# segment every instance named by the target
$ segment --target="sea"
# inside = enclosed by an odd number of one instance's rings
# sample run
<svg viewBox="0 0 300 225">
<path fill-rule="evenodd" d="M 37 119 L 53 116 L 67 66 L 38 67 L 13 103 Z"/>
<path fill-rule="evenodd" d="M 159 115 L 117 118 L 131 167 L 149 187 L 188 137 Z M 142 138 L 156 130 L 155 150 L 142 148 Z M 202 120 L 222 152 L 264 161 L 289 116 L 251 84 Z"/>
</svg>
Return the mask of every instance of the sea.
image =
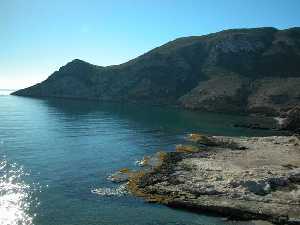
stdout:
<svg viewBox="0 0 300 225">
<path fill-rule="evenodd" d="M 176 144 L 184 143 L 184 138 L 188 133 L 197 132 L 213 135 L 252 136 L 267 136 L 276 134 L 275 131 L 256 130 L 234 127 L 233 123 L 247 121 L 247 116 L 242 116 L 212 113 L 194 112 L 172 107 L 163 107 L 132 104 L 116 104 L 93 101 L 54 99 L 39 99 L 8 95 L 12 90 L 0 90 L 0 225 L 215 225 L 228 224 L 224 218 L 216 216 L 170 208 L 162 205 L 146 203 L 142 199 L 129 195 L 122 185 L 112 183 L 107 178 L 110 174 L 122 168 L 137 169 L 136 162 L 146 155 L 151 155 L 158 151 L 173 151 Z"/>
</svg>

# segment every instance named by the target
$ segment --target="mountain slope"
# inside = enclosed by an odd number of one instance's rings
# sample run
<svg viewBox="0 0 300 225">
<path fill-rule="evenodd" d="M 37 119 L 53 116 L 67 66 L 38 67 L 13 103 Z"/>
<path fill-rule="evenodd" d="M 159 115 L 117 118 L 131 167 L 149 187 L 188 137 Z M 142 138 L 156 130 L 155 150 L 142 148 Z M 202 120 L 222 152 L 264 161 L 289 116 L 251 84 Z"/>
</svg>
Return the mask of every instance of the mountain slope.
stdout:
<svg viewBox="0 0 300 225">
<path fill-rule="evenodd" d="M 74 60 L 53 73 L 48 79 L 41 83 L 13 93 L 15 95 L 42 97 L 86 98 L 106 101 L 123 101 L 146 102 L 157 104 L 180 104 L 185 107 L 194 109 L 216 111 L 255 112 L 261 112 L 275 114 L 281 109 L 290 107 L 300 103 L 300 28 L 293 28 L 285 30 L 278 30 L 274 28 L 257 28 L 253 29 L 238 29 L 228 30 L 208 35 L 180 38 L 170 42 L 128 62 L 120 65 L 104 67 L 95 66 L 80 60 Z"/>
</svg>

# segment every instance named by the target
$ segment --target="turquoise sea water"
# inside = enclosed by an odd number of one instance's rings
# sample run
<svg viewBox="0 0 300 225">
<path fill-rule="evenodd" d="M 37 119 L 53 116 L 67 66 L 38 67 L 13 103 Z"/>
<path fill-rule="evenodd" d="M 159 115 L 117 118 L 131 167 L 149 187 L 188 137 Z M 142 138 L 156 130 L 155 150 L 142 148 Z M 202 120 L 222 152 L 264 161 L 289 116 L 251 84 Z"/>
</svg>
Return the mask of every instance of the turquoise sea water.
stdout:
<svg viewBox="0 0 300 225">
<path fill-rule="evenodd" d="M 120 195 L 118 186 L 105 179 L 113 172 L 124 167 L 134 168 L 136 160 L 162 149 L 169 150 L 173 149 L 175 145 L 182 142 L 185 134 L 194 131 L 217 135 L 272 135 L 271 131 L 256 131 L 232 127 L 233 121 L 243 121 L 247 117 L 207 113 L 199 113 L 170 108 L 120 104 L 106 104 L 94 102 L 54 99 L 38 99 L 1 95 L 0 100 L 0 225 L 117 225 L 157 225 L 161 224 L 184 225 L 209 225 L 225 223 L 221 218 L 191 213 L 154 204 L 145 203 L 140 199 L 127 195 Z M 103 190 L 110 191 L 111 195 L 94 194 L 92 190 Z"/>
</svg>

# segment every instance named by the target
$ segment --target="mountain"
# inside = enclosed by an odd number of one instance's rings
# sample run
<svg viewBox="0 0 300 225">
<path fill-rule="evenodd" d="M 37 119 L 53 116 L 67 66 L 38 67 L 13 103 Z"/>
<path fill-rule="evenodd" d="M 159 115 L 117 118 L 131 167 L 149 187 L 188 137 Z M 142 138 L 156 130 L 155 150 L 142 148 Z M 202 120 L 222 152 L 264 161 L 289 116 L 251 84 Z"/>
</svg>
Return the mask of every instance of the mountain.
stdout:
<svg viewBox="0 0 300 225">
<path fill-rule="evenodd" d="M 55 72 L 44 81 L 31 87 L 14 92 L 14 95 L 38 97 L 54 97 L 92 99 L 103 101 L 132 102 L 145 102 L 153 104 L 177 104 L 189 109 L 200 110 L 230 112 L 259 112 L 272 115 L 277 114 L 282 110 L 290 108 L 300 103 L 300 28 L 292 28 L 284 30 L 280 30 L 273 28 L 256 28 L 252 29 L 233 29 L 207 35 L 180 38 L 152 50 L 128 62 L 119 65 L 104 67 L 98 66 L 76 59 L 65 65 Z"/>
</svg>

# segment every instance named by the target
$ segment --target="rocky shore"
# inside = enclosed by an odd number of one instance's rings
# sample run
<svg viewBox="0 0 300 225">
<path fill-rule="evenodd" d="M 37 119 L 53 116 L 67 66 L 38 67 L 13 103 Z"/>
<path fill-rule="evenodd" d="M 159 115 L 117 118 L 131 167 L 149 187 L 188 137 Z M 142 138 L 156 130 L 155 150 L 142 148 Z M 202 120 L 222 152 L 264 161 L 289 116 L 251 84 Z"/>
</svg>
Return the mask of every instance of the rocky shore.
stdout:
<svg viewBox="0 0 300 225">
<path fill-rule="evenodd" d="M 197 212 L 212 212 L 232 219 L 251 220 L 255 219 L 266 220 L 278 224 L 300 224 L 300 139 L 296 136 L 248 137 L 238 138 L 234 137 L 208 136 L 197 134 L 188 135 L 189 145 L 177 145 L 175 152 L 160 152 L 150 157 L 146 157 L 140 161 L 141 170 L 135 172 L 124 169 L 109 177 L 114 182 L 124 182 L 128 180 L 127 188 L 135 195 L 142 197 L 147 201 L 165 204 L 169 206 L 190 209 Z"/>
</svg>

